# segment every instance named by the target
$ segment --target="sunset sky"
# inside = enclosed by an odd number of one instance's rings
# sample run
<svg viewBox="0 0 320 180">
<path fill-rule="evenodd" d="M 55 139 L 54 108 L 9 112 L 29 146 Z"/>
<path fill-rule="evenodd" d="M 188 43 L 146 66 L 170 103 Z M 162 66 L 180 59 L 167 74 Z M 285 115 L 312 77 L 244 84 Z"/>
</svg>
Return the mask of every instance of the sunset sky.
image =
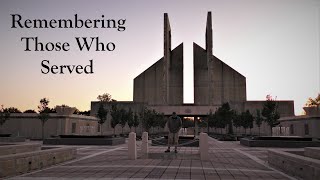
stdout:
<svg viewBox="0 0 320 180">
<path fill-rule="evenodd" d="M 6 0 L 0 0 L 0 34 L 1 38 L 0 49 L 0 103 L 8 107 L 14 106 L 23 111 L 27 109 L 36 109 L 40 99 L 46 96 L 50 101 L 50 107 L 63 104 L 76 107 L 81 110 L 90 110 L 90 102 L 96 99 L 97 95 L 109 92 L 115 100 L 133 100 L 133 79 L 151 65 L 163 56 L 163 13 L 168 13 L 171 25 L 173 48 L 182 42 L 184 43 L 184 103 L 193 103 L 193 58 L 192 45 L 193 41 L 205 48 L 205 27 L 207 11 L 212 11 L 213 27 L 213 54 L 245 76 L 247 81 L 247 100 L 264 100 L 268 93 L 280 100 L 295 100 L 295 114 L 300 114 L 308 97 L 315 97 L 320 91 L 320 0 L 205 0 L 201 1 L 181 0 L 150 1 L 144 0 L 132 1 L 128 0 L 114 1 L 109 0 L 99 1 L 54 1 L 32 0 L 28 1 Z M 20 14 L 23 19 L 64 19 L 73 18 L 76 13 L 81 19 L 96 19 L 104 15 L 106 19 L 126 19 L 126 30 L 122 32 L 111 29 L 12 29 L 11 14 Z M 51 64 L 61 65 L 76 64 L 87 65 L 93 58 L 94 74 L 89 75 L 69 74 L 62 75 L 41 74 L 41 62 L 45 59 L 49 60 Z M 67 52 L 24 52 L 25 44 L 20 41 L 21 37 L 36 37 L 45 42 L 70 42 L 71 50 Z M 98 36 L 102 42 L 113 42 L 117 45 L 114 52 L 79 51 L 74 37 L 94 37 Z"/>
</svg>

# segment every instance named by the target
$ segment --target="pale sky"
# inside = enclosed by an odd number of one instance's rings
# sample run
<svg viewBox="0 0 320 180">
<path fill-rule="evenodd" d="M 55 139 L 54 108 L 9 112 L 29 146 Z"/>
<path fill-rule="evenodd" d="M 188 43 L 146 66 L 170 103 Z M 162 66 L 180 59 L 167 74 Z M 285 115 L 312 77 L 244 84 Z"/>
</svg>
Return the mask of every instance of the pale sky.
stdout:
<svg viewBox="0 0 320 180">
<path fill-rule="evenodd" d="M 295 100 L 295 114 L 300 114 L 308 97 L 315 97 L 320 90 L 320 0 L 218 0 L 196 1 L 186 0 L 144 1 L 140 0 L 134 1 L 125 0 L 117 1 L 54 1 L 32 0 L 28 1 L 6 0 L 0 0 L 0 32 L 1 36 L 0 51 L 0 103 L 7 107 L 14 106 L 21 110 L 36 109 L 40 99 L 46 97 L 50 99 L 50 106 L 65 104 L 76 107 L 81 110 L 90 110 L 90 103 L 101 93 L 109 92 L 115 100 L 133 100 L 133 79 L 151 65 L 163 56 L 163 13 L 168 12 L 172 31 L 172 48 L 184 42 L 184 103 L 193 103 L 193 58 L 192 45 L 193 41 L 205 48 L 205 27 L 207 11 L 212 11 L 213 27 L 213 54 L 245 76 L 247 81 L 247 100 L 264 100 L 266 95 L 270 94 L 280 100 Z M 126 30 L 122 32 L 111 29 L 11 29 L 11 14 L 20 14 L 23 19 L 54 19 L 73 18 L 75 13 L 82 19 L 96 19 L 104 15 L 106 19 L 126 19 Z M 92 58 L 95 74 L 87 75 L 70 74 L 62 75 L 46 75 L 41 73 L 41 62 L 45 58 L 52 64 L 60 65 L 75 64 L 87 65 Z M 71 50 L 67 52 L 24 52 L 25 45 L 19 39 L 26 36 L 36 37 L 45 42 L 70 42 Z M 78 51 L 75 40 L 76 36 L 98 37 L 105 42 L 113 42 L 117 45 L 114 52 Z"/>
</svg>

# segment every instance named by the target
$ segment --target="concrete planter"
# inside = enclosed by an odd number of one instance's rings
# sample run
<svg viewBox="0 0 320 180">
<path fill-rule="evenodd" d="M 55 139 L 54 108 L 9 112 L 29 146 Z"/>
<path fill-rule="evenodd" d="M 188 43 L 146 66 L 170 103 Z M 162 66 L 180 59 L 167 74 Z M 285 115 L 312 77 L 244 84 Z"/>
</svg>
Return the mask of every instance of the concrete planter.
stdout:
<svg viewBox="0 0 320 180">
<path fill-rule="evenodd" d="M 297 176 L 303 179 L 308 180 L 312 180 L 319 179 L 320 177 L 320 160 L 308 157 L 295 154 L 288 152 L 272 149 L 274 150 L 268 150 L 268 164 L 274 167 L 283 171 L 287 174 L 294 176 Z M 309 151 L 313 151 L 315 149 L 309 149 Z"/>
<path fill-rule="evenodd" d="M 58 115 L 71 115 L 75 112 L 76 108 L 75 107 L 61 106 L 56 106 L 56 110 Z"/>
<path fill-rule="evenodd" d="M 313 106 L 309 107 L 303 107 L 303 108 L 306 113 L 306 115 L 313 116 L 320 116 L 320 106 Z"/>
<path fill-rule="evenodd" d="M 124 144 L 125 142 L 125 138 L 120 137 L 118 138 L 108 138 L 94 137 L 86 136 L 88 137 L 76 138 L 67 138 L 69 137 L 63 138 L 49 138 L 44 140 L 43 144 L 54 145 L 117 145 Z"/>
<path fill-rule="evenodd" d="M 240 139 L 240 144 L 245 146 L 254 147 L 273 147 L 290 148 L 294 148 L 313 147 L 318 147 L 320 146 L 320 142 L 316 141 L 298 140 L 292 139 L 294 140 L 284 140 L 286 139 L 279 140 L 281 139 L 275 140 L 257 140 L 245 138 L 241 138 L 243 139 Z M 303 139 L 307 139 L 309 138 L 305 138 Z"/>
<path fill-rule="evenodd" d="M 55 148 L 51 148 L 42 150 L 38 150 L 27 152 L 23 152 L 19 153 L 0 156 L 0 179 L 6 177 L 14 176 L 19 175 L 33 171 L 45 168 L 49 166 L 61 163 L 66 161 L 71 160 L 76 158 L 76 147 L 57 147 Z"/>
<path fill-rule="evenodd" d="M 24 137 L 0 137 L 0 142 L 7 142 L 11 143 L 12 142 L 25 142 L 26 140 L 26 138 Z"/>
<path fill-rule="evenodd" d="M 0 146 L 0 156 L 13 154 L 29 152 L 42 150 L 41 149 L 41 144 L 14 144 L 12 145 L 8 145 Z"/>
</svg>

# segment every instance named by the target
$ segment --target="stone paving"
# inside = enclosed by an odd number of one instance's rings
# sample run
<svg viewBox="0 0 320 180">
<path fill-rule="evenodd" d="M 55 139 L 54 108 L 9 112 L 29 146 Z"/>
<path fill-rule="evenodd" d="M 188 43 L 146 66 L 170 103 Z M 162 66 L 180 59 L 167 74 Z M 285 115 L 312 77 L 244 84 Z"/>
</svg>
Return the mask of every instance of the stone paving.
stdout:
<svg viewBox="0 0 320 180">
<path fill-rule="evenodd" d="M 279 180 L 290 179 L 296 179 L 287 175 L 268 166 L 266 161 L 267 155 L 267 148 L 250 148 L 240 145 L 239 142 L 221 142 L 211 138 L 209 140 L 209 153 L 210 159 L 207 161 L 201 161 L 199 156 L 197 147 L 178 147 L 179 153 L 177 154 L 172 153 L 164 154 L 166 147 L 162 146 L 149 146 L 149 156 L 139 153 L 140 141 L 137 145 L 138 149 L 138 160 L 128 160 L 127 153 L 127 145 L 113 146 L 84 146 L 78 147 L 78 154 L 76 159 L 68 162 L 44 169 L 19 176 L 10 178 L 13 180 L 28 179 L 32 180 L 49 179 L 211 179 L 252 179 L 256 180 L 261 179 L 275 179 Z"/>
</svg>

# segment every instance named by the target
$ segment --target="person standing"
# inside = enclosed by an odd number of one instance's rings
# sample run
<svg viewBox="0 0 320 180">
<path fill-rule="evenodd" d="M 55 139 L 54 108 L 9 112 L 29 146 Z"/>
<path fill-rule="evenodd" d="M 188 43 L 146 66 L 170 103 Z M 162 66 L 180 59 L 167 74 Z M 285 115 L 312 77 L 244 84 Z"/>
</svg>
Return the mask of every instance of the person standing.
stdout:
<svg viewBox="0 0 320 180">
<path fill-rule="evenodd" d="M 176 115 L 175 111 L 174 113 L 173 111 L 172 116 L 169 117 L 167 124 L 169 130 L 168 141 L 168 148 L 165 152 L 167 153 L 170 152 L 170 146 L 175 146 L 175 153 L 177 153 L 177 148 L 179 137 L 179 132 L 182 126 L 182 122 L 180 117 Z"/>
</svg>

